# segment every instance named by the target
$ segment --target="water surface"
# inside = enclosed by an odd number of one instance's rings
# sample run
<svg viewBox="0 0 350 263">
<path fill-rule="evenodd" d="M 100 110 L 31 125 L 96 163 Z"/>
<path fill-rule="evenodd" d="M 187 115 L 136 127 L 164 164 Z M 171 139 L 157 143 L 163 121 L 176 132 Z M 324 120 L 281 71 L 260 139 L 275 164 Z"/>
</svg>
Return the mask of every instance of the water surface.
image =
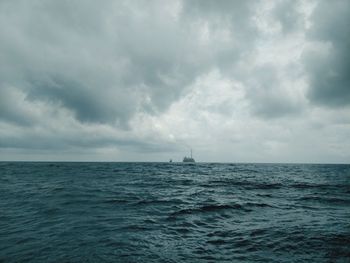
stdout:
<svg viewBox="0 0 350 263">
<path fill-rule="evenodd" d="M 200 163 L 192 164 L 170 163 L 55 163 L 1 162 L 0 167 L 0 262 L 350 262 L 350 165 L 256 164 L 222 164 Z"/>
</svg>

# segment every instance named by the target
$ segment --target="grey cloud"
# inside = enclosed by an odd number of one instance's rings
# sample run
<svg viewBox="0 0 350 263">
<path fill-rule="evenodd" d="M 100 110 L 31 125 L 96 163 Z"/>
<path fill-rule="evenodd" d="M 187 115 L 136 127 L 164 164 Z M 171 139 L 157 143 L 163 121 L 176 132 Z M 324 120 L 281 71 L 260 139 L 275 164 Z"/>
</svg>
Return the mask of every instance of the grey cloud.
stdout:
<svg viewBox="0 0 350 263">
<path fill-rule="evenodd" d="M 175 151 L 179 148 L 173 144 L 168 144 L 163 141 L 139 140 L 132 138 L 115 138 L 105 137 L 89 139 L 89 135 L 85 134 L 85 136 L 66 136 L 62 137 L 58 136 L 46 136 L 42 134 L 28 134 L 27 132 L 26 136 L 4 136 L 0 142 L 0 148 L 26 149 L 51 150 L 86 149 L 96 149 L 113 146 L 119 149 L 125 149 L 137 152 L 142 152 L 144 153 L 151 152 Z"/>
<path fill-rule="evenodd" d="M 146 111 L 152 114 L 164 111 L 181 96 L 183 89 L 198 77 L 214 67 L 219 66 L 223 71 L 226 66 L 236 62 L 240 53 L 250 43 L 252 26 L 250 19 L 254 1 L 221 1 L 214 5 L 209 1 L 185 1 L 175 18 L 164 13 L 166 4 L 156 1 L 122 2 L 105 1 L 101 3 L 92 2 L 45 1 L 2 1 L 0 5 L 1 37 L 0 51 L 2 55 L 0 76 L 9 84 L 19 89 L 27 95 L 27 100 L 48 102 L 52 107 L 63 107 L 71 110 L 78 121 L 105 123 L 127 127 L 128 121 L 138 111 Z M 203 46 L 198 42 L 200 38 L 199 32 L 203 21 L 207 22 L 212 33 L 225 28 L 233 33 L 235 44 L 221 47 L 214 38 L 208 44 Z"/>
<path fill-rule="evenodd" d="M 221 0 L 215 2 L 208 0 L 193 0 L 189 1 L 184 1 L 183 12 L 192 19 L 197 19 L 195 18 L 203 19 L 211 21 L 211 27 L 218 27 L 222 26 L 222 22 L 231 29 L 232 33 L 236 36 L 248 36 L 250 32 L 254 31 L 254 27 L 252 19 L 252 14 L 254 13 L 257 1 L 249 0 L 244 1 L 242 0 L 237 1 Z"/>
<path fill-rule="evenodd" d="M 284 51 L 291 47 L 284 47 L 296 31 L 304 31 L 304 18 L 295 1 L 276 1 L 273 9 L 262 15 L 262 21 L 269 15 L 267 24 L 259 27 L 254 17 L 262 1 L 208 1 L 204 0 L 178 1 L 82 1 L 2 0 L 0 4 L 0 148 L 8 150 L 47 150 L 56 155 L 68 149 L 80 152 L 103 148 L 110 148 L 142 153 L 178 151 L 180 140 L 189 145 L 187 139 L 201 140 L 201 134 L 208 134 L 207 138 L 222 136 L 225 145 L 233 130 L 239 139 L 246 138 L 242 123 L 254 121 L 260 124 L 269 120 L 290 121 L 290 116 L 300 116 L 305 106 L 292 92 L 286 92 L 286 80 L 290 81 L 288 85 L 300 77 L 298 70 L 291 70 L 294 66 L 272 61 L 279 49 L 265 61 L 259 61 L 261 47 L 272 50 L 274 44 L 282 44 L 278 47 Z M 315 103 L 330 105 L 347 105 L 349 101 L 349 55 L 348 2 L 334 2 L 321 1 L 311 18 L 314 25 L 307 33 L 309 41 L 330 46 L 328 53 L 323 53 L 316 48 L 304 52 L 303 62 L 310 81 L 310 107 Z M 202 88 L 201 80 L 210 79 L 211 72 L 218 72 L 218 79 L 214 79 L 203 93 L 208 99 L 208 103 L 202 103 L 203 97 L 193 96 L 197 100 L 192 108 L 181 104 L 186 97 Z M 233 83 L 232 88 L 238 87 L 238 92 L 230 92 L 225 88 L 220 95 L 215 92 L 215 85 L 220 82 Z M 282 32 L 265 30 L 271 20 L 280 22 Z M 198 132 L 194 127 L 196 120 L 200 123 Z M 251 130 L 260 128 L 258 124 L 253 124 Z M 213 128 L 214 121 L 221 122 Z M 176 108 L 176 102 L 180 103 L 181 107 Z M 227 133 L 219 131 L 226 128 Z"/>
<path fill-rule="evenodd" d="M 178 145 L 166 141 L 159 137 L 142 136 L 138 134 L 128 133 L 118 134 L 118 131 L 106 131 L 104 127 L 88 126 L 83 129 L 75 124 L 71 127 L 61 120 L 53 121 L 54 125 L 47 124 L 46 127 L 19 126 L 15 126 L 16 124 L 4 122 L 0 122 L 0 148 L 7 149 L 22 149 L 43 150 L 60 151 L 76 149 L 78 151 L 84 151 L 84 149 L 91 151 L 111 147 L 120 150 L 128 150 L 134 152 L 154 152 L 175 151 L 179 149 Z"/>
<path fill-rule="evenodd" d="M 63 77 L 53 76 L 40 80 L 35 80 L 30 83 L 30 89 L 28 92 L 28 99 L 34 101 L 36 100 L 45 101 L 54 105 L 58 103 L 62 106 L 72 111 L 77 119 L 82 122 L 111 123 L 125 123 L 134 111 L 134 105 L 138 102 L 135 97 L 133 102 L 130 98 L 132 95 L 132 90 L 126 94 L 123 89 L 116 89 L 105 87 L 101 87 L 97 88 L 93 86 L 91 87 L 82 81 L 68 80 Z M 100 90 L 104 91 L 101 94 Z M 105 85 L 103 82 L 101 85 Z"/>
<path fill-rule="evenodd" d="M 247 88 L 247 98 L 251 104 L 251 109 L 254 114 L 263 118 L 277 118 L 299 114 L 303 110 L 304 106 L 301 102 L 292 98 L 284 89 L 285 84 L 279 76 L 279 69 L 272 65 L 267 64 L 255 68 L 251 74 L 255 77 L 250 79 L 246 82 Z M 293 72 L 292 66 L 286 68 Z"/>
<path fill-rule="evenodd" d="M 244 1 L 242 0 L 235 1 L 225 0 L 216 1 L 204 0 L 194 0 L 190 1 L 184 1 L 183 13 L 185 20 L 206 22 L 210 30 L 214 33 L 223 29 L 226 29 L 229 33 L 232 40 L 227 47 L 223 44 L 220 50 L 215 54 L 215 58 L 210 62 L 217 67 L 223 72 L 229 74 L 232 72 L 229 72 L 240 59 L 247 53 L 249 53 L 254 46 L 258 33 L 253 17 L 258 6 L 259 1 L 249 0 Z M 211 52 L 215 52 L 215 49 L 211 51 Z M 215 40 L 212 41 L 215 45 Z M 214 44 L 212 48 L 215 48 Z"/>
<path fill-rule="evenodd" d="M 314 11 L 312 18 L 313 27 L 307 32 L 310 39 L 314 41 L 323 48 L 312 47 L 305 51 L 303 58 L 306 70 L 309 75 L 310 87 L 308 96 L 312 102 L 322 105 L 333 107 L 338 107 L 350 105 L 350 55 L 349 51 L 350 47 L 350 1 L 337 0 L 335 1 L 320 1 Z"/>
<path fill-rule="evenodd" d="M 280 23 L 281 27 L 283 33 L 289 33 L 293 32 L 303 25 L 303 20 L 301 12 L 298 9 L 298 1 L 292 0 L 282 0 L 280 1 L 276 1 L 272 13 L 272 17 L 277 21 Z"/>
<path fill-rule="evenodd" d="M 284 78 L 279 76 L 281 71 L 285 71 L 287 76 L 293 79 L 298 79 L 300 75 L 294 64 L 277 67 L 270 64 L 260 65 L 255 67 L 241 68 L 240 63 L 250 59 L 256 51 L 257 40 L 263 39 L 252 19 L 261 2 L 257 1 L 186 1 L 184 9 L 186 14 L 192 18 L 207 18 L 212 29 L 218 26 L 226 25 L 229 29 L 233 39 L 232 45 L 237 42 L 240 44 L 221 51 L 216 57 L 215 64 L 226 78 L 238 80 L 245 85 L 246 98 L 250 103 L 250 108 L 253 115 L 264 119 L 275 118 L 280 118 L 290 116 L 295 116 L 303 111 L 305 106 L 302 102 L 290 97 L 290 94 L 286 93 L 285 88 Z M 280 23 L 283 34 L 293 33 L 304 26 L 303 15 L 299 9 L 299 3 L 296 1 L 283 0 L 274 2 L 274 6 L 270 12 L 271 17 Z M 227 113 L 231 111 L 226 109 Z"/>
<path fill-rule="evenodd" d="M 279 76 L 279 71 L 287 70 L 289 75 L 296 75 L 293 65 L 286 66 L 282 69 L 268 64 L 247 69 L 241 69 L 239 63 L 249 58 L 249 56 L 255 52 L 256 45 L 256 41 L 260 36 L 255 24 L 252 19 L 260 1 L 202 1 L 185 1 L 185 11 L 192 18 L 197 16 L 209 18 L 212 23 L 210 25 L 214 28 L 223 24 L 228 26 L 232 35 L 233 41 L 241 44 L 237 47 L 232 47 L 218 54 L 216 64 L 225 77 L 238 80 L 244 84 L 246 88 L 246 98 L 250 103 L 251 113 L 254 115 L 264 119 L 277 118 L 296 115 L 302 111 L 304 106 L 300 103 L 295 101 L 284 92 L 284 85 L 283 80 Z M 298 10 L 296 1 L 290 1 L 286 0 L 276 2 L 271 12 L 272 17 L 281 24 L 282 29 L 284 33 L 290 33 L 298 29 L 302 24 L 302 15 Z M 227 108 L 226 112 L 231 112 Z"/>
<path fill-rule="evenodd" d="M 0 104 L 0 118 L 10 123 L 16 124 L 22 126 L 26 126 L 31 125 L 34 121 L 34 117 L 29 114 L 27 109 L 24 104 L 25 102 L 22 94 L 21 94 L 12 87 L 6 87 L 6 84 L 3 84 L 1 89 Z"/>
</svg>

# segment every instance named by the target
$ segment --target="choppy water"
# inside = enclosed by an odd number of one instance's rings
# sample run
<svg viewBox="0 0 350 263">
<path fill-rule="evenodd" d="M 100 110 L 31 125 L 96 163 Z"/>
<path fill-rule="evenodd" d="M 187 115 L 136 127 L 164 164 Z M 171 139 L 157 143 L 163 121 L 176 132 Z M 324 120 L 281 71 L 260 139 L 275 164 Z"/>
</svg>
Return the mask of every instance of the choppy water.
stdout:
<svg viewBox="0 0 350 263">
<path fill-rule="evenodd" d="M 122 163 L 4 163 L 0 164 L 0 262 L 350 262 L 350 165 L 292 165 L 260 164 L 218 164 Z"/>
</svg>

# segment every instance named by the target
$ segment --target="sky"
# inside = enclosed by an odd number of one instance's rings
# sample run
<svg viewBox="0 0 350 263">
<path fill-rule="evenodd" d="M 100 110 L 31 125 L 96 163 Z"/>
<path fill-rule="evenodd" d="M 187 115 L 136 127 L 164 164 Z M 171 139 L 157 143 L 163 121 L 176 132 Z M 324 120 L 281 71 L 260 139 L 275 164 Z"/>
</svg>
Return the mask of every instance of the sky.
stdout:
<svg viewBox="0 0 350 263">
<path fill-rule="evenodd" d="M 350 1 L 344 0 L 259 0 L 214 1 L 198 0 L 145 1 L 39 0 L 0 0 L 0 160 L 50 161 L 180 161 L 192 148 L 196 162 L 283 162 L 320 163 L 350 163 Z"/>
</svg>

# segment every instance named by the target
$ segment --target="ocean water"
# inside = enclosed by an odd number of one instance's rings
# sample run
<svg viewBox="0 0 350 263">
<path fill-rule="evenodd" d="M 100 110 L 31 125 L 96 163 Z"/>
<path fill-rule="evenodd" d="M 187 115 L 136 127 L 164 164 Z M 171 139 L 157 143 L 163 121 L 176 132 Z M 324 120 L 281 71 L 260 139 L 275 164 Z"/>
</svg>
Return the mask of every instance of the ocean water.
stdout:
<svg viewBox="0 0 350 263">
<path fill-rule="evenodd" d="M 291 262 L 350 262 L 350 165 L 263 164 L 223 164 L 201 163 L 192 164 L 172 163 L 61 163 L 1 162 L 0 167 L 0 262 Z"/>
</svg>

